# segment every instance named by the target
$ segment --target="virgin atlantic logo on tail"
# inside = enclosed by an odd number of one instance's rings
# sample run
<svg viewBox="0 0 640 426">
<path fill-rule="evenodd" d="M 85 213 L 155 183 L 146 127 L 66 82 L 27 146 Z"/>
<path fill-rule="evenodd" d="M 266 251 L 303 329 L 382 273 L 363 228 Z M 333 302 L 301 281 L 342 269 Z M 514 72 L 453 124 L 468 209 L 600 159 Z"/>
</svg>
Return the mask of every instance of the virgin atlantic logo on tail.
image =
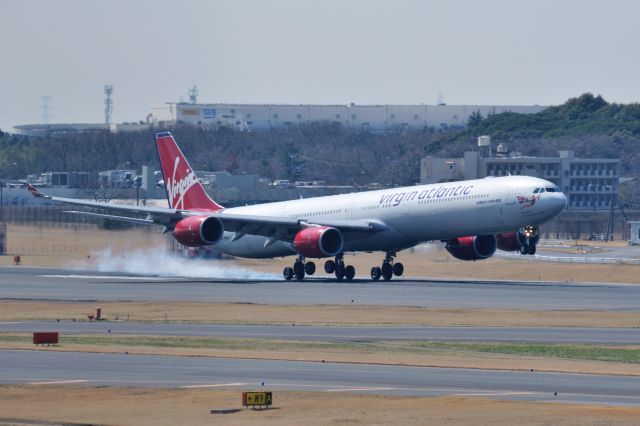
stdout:
<svg viewBox="0 0 640 426">
<path fill-rule="evenodd" d="M 177 156 L 175 160 L 172 178 L 167 181 L 166 186 L 172 208 L 177 208 L 184 209 L 184 197 L 189 189 L 198 182 L 194 172 L 188 169 L 186 170 L 187 174 L 184 178 L 176 180 L 176 172 L 181 159 Z"/>
</svg>

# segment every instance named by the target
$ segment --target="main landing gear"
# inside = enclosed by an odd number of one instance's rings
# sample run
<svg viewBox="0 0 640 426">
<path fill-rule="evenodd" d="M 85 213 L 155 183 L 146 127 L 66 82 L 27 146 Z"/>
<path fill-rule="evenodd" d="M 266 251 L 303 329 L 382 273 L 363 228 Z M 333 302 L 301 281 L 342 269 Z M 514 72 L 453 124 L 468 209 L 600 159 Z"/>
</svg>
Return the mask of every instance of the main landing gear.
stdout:
<svg viewBox="0 0 640 426">
<path fill-rule="evenodd" d="M 313 275 L 316 270 L 316 266 L 314 262 L 304 262 L 304 258 L 302 256 L 298 256 L 293 266 L 294 267 L 285 267 L 283 271 L 283 276 L 287 281 L 291 280 L 295 277 L 296 280 L 300 281 L 304 279 L 305 275 Z"/>
<path fill-rule="evenodd" d="M 395 252 L 387 252 L 385 257 L 380 267 L 373 267 L 371 270 L 371 278 L 377 282 L 381 277 L 386 281 L 391 280 L 393 276 L 402 276 L 404 272 L 404 267 L 402 263 L 398 262 L 394 262 Z M 356 272 L 354 266 L 350 265 L 345 265 L 344 261 L 343 254 L 338 254 L 334 260 L 327 260 L 324 265 L 324 269 L 327 274 L 335 274 L 336 279 L 340 281 L 344 280 L 349 281 L 353 280 Z M 316 266 L 314 262 L 306 262 L 302 256 L 298 256 L 293 267 L 285 267 L 283 271 L 283 276 L 287 281 L 295 279 L 299 281 L 303 280 L 306 275 L 313 275 L 316 270 Z"/>
<path fill-rule="evenodd" d="M 343 254 L 340 254 L 335 257 L 335 261 L 333 260 L 326 260 L 324 267 L 326 273 L 330 274 L 334 273 L 338 281 L 345 279 L 348 281 L 352 281 L 355 275 L 355 268 L 351 265 L 344 265 Z"/>
<path fill-rule="evenodd" d="M 402 263 L 398 262 L 394 262 L 395 252 L 387 252 L 382 264 L 381 267 L 373 267 L 371 270 L 371 277 L 374 281 L 378 281 L 382 277 L 385 281 L 389 281 L 394 275 L 399 276 L 403 275 L 404 267 Z"/>
</svg>

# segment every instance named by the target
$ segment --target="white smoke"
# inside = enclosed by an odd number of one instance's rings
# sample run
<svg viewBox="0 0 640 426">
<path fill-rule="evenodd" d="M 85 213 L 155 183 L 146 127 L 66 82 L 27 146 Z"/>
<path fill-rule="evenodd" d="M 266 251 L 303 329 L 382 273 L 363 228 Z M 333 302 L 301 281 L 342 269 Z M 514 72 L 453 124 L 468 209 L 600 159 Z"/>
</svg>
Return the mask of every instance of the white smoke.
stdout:
<svg viewBox="0 0 640 426">
<path fill-rule="evenodd" d="M 95 262 L 91 266 L 102 272 L 110 272 L 167 277 L 226 279 L 272 280 L 281 278 L 276 274 L 261 272 L 231 264 L 223 266 L 219 263 L 228 261 L 188 258 L 158 250 L 137 250 L 124 253 L 120 252 L 114 253 L 110 248 L 91 255 Z"/>
</svg>

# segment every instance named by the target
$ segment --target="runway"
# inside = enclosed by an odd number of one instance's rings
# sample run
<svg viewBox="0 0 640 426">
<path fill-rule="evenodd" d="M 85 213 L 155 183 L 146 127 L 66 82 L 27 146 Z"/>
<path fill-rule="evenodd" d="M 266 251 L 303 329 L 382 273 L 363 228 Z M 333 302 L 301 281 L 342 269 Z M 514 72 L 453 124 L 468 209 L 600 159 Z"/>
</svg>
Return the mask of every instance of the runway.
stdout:
<svg viewBox="0 0 640 426">
<path fill-rule="evenodd" d="M 391 341 L 487 342 L 558 343 L 579 344 L 640 345 L 640 332 L 632 328 L 587 328 L 565 327 L 399 327 L 283 326 L 201 324 L 98 322 L 76 322 L 28 321 L 26 322 L 0 322 L 0 332 L 23 333 L 31 333 L 37 331 L 59 331 L 62 335 L 85 334 L 112 335 L 140 335 L 262 339 L 337 342 Z"/>
<path fill-rule="evenodd" d="M 128 386 L 174 388 L 256 389 L 263 388 L 273 390 L 296 390 L 334 392 L 351 392 L 413 396 L 483 396 L 503 399 L 640 405 L 640 378 L 594 375 L 437 368 L 307 362 L 131 355 L 117 354 L 69 353 L 42 351 L 0 351 L 0 382 L 4 384 L 30 384 L 37 386 L 68 384 L 81 384 L 95 386 Z"/>
<path fill-rule="evenodd" d="M 573 310 L 640 311 L 640 285 L 562 283 L 422 280 L 394 280 L 387 282 L 355 281 L 350 283 L 327 280 L 308 280 L 301 282 L 228 280 L 202 280 L 140 276 L 127 276 L 83 270 L 11 267 L 2 267 L 0 271 L 0 300 L 45 300 L 97 302 L 102 301 L 193 301 L 307 305 L 328 304 L 346 305 L 350 304 L 371 305 L 491 309 L 500 308 L 539 310 Z"/>
</svg>

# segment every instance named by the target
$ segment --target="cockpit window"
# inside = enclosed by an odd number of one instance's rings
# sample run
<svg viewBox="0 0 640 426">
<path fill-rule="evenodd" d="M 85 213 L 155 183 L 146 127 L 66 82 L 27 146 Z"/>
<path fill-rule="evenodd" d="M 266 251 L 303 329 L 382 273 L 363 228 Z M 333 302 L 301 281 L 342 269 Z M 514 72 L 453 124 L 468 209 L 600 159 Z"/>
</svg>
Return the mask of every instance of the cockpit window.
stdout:
<svg viewBox="0 0 640 426">
<path fill-rule="evenodd" d="M 540 188 L 540 191 L 538 192 L 543 193 L 545 192 L 545 188 Z"/>
<path fill-rule="evenodd" d="M 549 187 L 545 189 L 547 190 L 545 191 L 550 192 L 556 192 L 556 189 L 553 187 Z"/>
<path fill-rule="evenodd" d="M 540 190 L 540 188 L 536 188 L 533 192 L 534 193 L 538 193 Z"/>
</svg>

